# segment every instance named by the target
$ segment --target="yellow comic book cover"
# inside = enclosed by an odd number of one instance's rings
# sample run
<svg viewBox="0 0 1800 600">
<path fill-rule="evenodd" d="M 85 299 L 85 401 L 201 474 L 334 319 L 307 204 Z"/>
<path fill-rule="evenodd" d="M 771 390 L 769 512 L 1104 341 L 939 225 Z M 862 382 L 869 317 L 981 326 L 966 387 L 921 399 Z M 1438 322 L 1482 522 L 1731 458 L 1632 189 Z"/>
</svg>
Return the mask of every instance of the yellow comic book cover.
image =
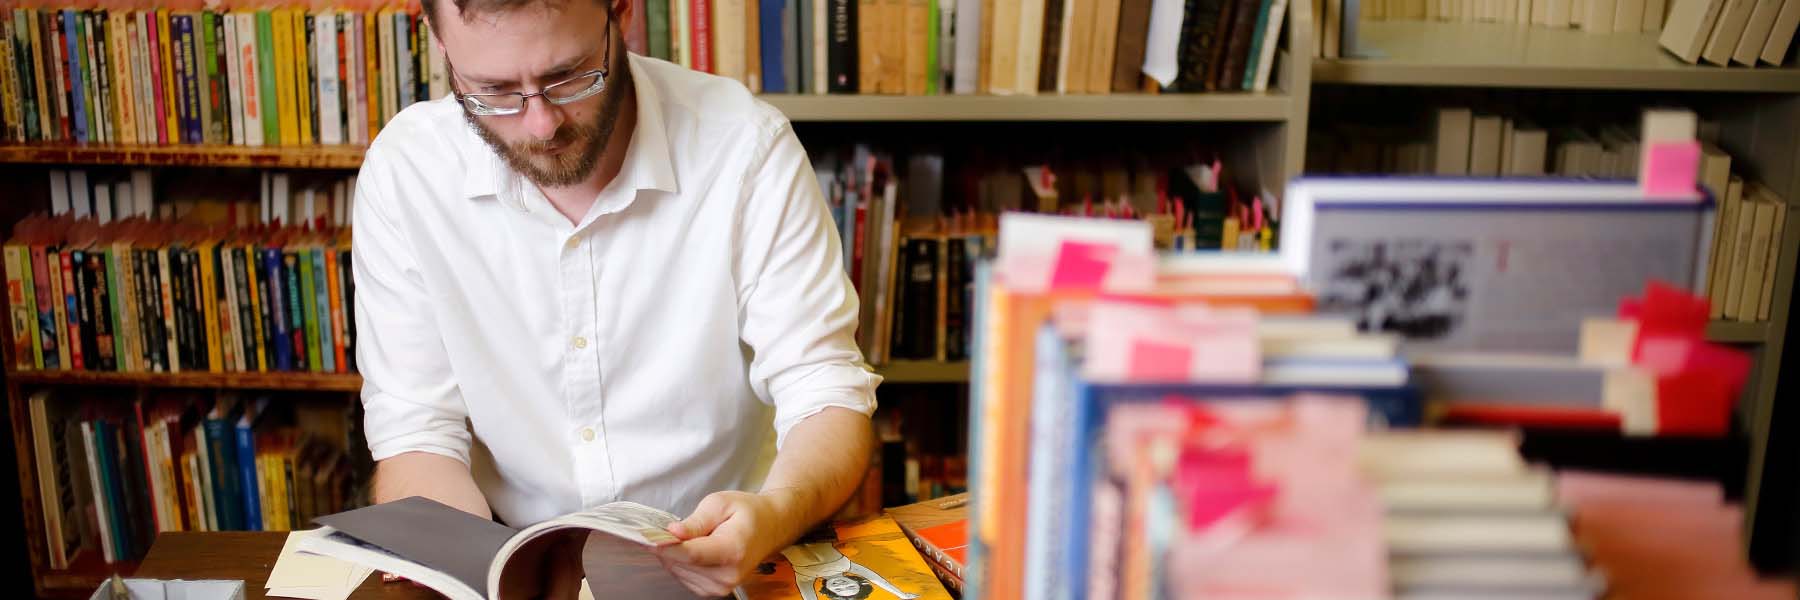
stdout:
<svg viewBox="0 0 1800 600">
<path fill-rule="evenodd" d="M 948 600 L 952 598 L 893 519 L 882 515 L 863 520 L 842 523 L 802 539 L 753 571 L 740 587 L 741 597 L 750 600 Z"/>
</svg>

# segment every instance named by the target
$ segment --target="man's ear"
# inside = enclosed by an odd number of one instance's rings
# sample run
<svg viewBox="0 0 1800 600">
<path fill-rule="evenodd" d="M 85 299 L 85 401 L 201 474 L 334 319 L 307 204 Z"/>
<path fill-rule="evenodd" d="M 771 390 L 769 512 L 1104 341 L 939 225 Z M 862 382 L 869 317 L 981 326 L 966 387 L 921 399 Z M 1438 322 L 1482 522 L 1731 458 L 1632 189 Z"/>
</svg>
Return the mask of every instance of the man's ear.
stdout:
<svg viewBox="0 0 1800 600">
<path fill-rule="evenodd" d="M 612 13 L 621 32 L 628 31 L 636 16 L 632 11 L 632 4 L 631 0 L 604 0 L 611 3 Z"/>
</svg>

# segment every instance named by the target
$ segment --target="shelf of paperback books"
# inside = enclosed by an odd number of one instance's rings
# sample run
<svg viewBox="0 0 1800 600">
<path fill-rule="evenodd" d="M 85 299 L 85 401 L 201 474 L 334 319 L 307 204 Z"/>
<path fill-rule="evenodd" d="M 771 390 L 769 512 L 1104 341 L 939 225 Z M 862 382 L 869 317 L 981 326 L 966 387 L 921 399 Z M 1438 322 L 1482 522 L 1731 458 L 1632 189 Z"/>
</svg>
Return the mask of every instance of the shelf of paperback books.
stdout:
<svg viewBox="0 0 1800 600">
<path fill-rule="evenodd" d="M 44 370 L 8 371 L 7 377 L 16 383 L 24 385 L 64 385 L 79 386 L 92 385 L 161 388 L 312 391 L 331 392 L 358 392 L 362 385 L 362 377 L 353 373 L 216 373 L 204 372 L 144 373 Z"/>
<path fill-rule="evenodd" d="M 1013 96 L 983 95 L 896 96 L 867 95 L 849 96 L 776 94 L 761 96 L 796 122 L 1011 121 L 1286 121 L 1295 109 L 1291 97 L 1278 93 L 1209 93 L 1205 94 L 1145 94 Z"/>
<path fill-rule="evenodd" d="M 1590 34 L 1577 29 L 1558 29 L 1490 23 L 1443 23 L 1423 21 L 1361 22 L 1356 46 L 1366 57 L 1313 61 L 1312 78 L 1314 82 L 1373 85 L 1722 91 L 1747 92 L 1800 92 L 1800 68 L 1725 68 L 1685 63 L 1661 47 L 1655 33 Z"/>
<path fill-rule="evenodd" d="M 185 167 L 219 167 L 305 169 L 355 169 L 360 167 L 365 148 L 357 145 L 238 146 L 234 145 L 123 145 L 14 144 L 0 146 L 0 163 Z"/>
</svg>

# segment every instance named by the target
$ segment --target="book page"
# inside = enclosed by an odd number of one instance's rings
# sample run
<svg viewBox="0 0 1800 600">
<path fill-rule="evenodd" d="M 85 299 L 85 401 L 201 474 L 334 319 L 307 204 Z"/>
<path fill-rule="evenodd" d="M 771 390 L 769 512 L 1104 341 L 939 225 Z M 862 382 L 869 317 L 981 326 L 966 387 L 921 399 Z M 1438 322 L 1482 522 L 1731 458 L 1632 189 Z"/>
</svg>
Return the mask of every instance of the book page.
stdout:
<svg viewBox="0 0 1800 600">
<path fill-rule="evenodd" d="M 666 528 L 680 519 L 670 513 L 632 502 L 617 502 L 541 522 L 522 530 L 499 550 L 488 575 L 490 597 L 501 597 L 501 590 L 531 587 L 530 579 L 544 576 L 540 570 L 556 559 L 548 554 L 580 550 L 582 567 L 594 596 L 602 598 L 688 598 L 693 597 L 661 563 L 651 548 L 680 543 Z"/>
</svg>

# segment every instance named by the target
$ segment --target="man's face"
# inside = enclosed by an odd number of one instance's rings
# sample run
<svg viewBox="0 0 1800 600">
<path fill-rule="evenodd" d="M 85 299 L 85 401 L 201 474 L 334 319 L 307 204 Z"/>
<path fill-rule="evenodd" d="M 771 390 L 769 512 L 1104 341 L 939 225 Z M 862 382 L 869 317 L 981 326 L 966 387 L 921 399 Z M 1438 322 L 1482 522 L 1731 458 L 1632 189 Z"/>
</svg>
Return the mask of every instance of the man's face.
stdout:
<svg viewBox="0 0 1800 600">
<path fill-rule="evenodd" d="M 439 0 L 436 31 L 454 71 L 454 86 L 464 94 L 519 92 L 530 93 L 594 69 L 607 68 L 606 87 L 600 94 L 565 105 L 556 105 L 541 97 L 533 97 L 518 114 L 493 116 L 464 115 L 481 137 L 515 170 L 542 187 L 568 187 L 588 180 L 604 152 L 632 84 L 621 42 L 606 32 L 613 27 L 602 0 L 563 0 L 496 12 L 478 12 L 466 20 L 448 0 Z"/>
</svg>

